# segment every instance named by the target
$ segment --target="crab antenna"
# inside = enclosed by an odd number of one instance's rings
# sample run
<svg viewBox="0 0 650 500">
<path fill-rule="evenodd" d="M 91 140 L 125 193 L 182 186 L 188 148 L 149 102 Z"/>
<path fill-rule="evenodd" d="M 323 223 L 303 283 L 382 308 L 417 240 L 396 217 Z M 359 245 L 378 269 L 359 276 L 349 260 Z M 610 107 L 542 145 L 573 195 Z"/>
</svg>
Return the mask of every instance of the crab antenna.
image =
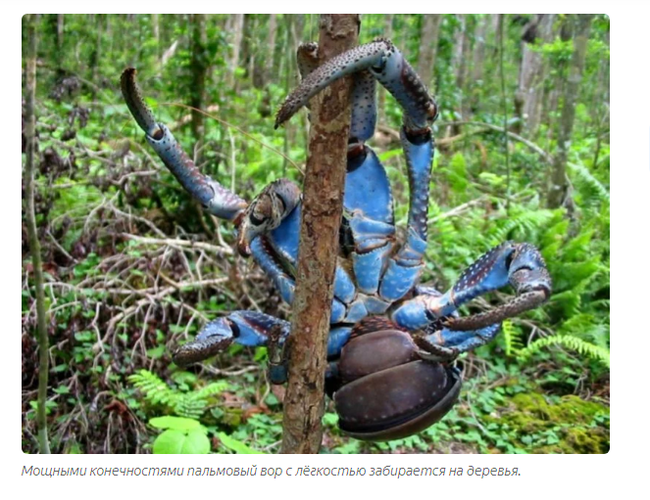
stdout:
<svg viewBox="0 0 650 500">
<path fill-rule="evenodd" d="M 145 103 L 135 78 L 136 72 L 135 68 L 127 68 L 123 73 L 121 79 L 121 89 L 128 107 L 138 124 L 145 133 L 145 138 L 156 152 L 166 166 L 189 193 L 203 204 L 210 212 L 218 217 L 229 220 L 237 219 L 247 205 L 244 200 L 209 177 L 201 173 L 194 163 L 181 147 L 169 129 L 164 125 L 156 122 L 153 113 Z"/>
</svg>

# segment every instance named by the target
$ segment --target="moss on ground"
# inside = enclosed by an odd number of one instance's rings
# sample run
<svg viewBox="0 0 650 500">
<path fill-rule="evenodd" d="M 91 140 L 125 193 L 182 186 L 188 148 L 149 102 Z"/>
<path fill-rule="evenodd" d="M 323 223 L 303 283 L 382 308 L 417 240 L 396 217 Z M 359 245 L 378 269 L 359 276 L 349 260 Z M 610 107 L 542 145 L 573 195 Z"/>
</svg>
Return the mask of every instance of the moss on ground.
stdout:
<svg viewBox="0 0 650 500">
<path fill-rule="evenodd" d="M 609 408 L 604 404 L 594 401 L 586 401 L 573 395 L 550 399 L 539 393 L 518 393 L 508 399 L 508 405 L 500 411 L 484 417 L 485 420 L 505 433 L 520 447 L 530 453 L 558 453 L 581 454 L 607 453 L 609 449 Z"/>
</svg>

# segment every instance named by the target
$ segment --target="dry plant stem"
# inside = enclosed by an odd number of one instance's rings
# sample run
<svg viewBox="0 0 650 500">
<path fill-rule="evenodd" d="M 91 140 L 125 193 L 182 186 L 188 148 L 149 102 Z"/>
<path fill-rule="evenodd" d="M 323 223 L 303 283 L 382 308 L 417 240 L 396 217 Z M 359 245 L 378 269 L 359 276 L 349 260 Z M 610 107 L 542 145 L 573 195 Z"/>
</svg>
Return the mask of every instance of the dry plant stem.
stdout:
<svg viewBox="0 0 650 500">
<path fill-rule="evenodd" d="M 549 165 L 553 160 L 550 154 L 543 150 L 541 147 L 519 135 L 509 131 L 506 131 L 508 138 L 520 142 L 542 157 Z M 450 122 L 445 122 L 444 125 L 473 125 L 482 127 L 486 130 L 497 132 L 504 133 L 505 129 L 502 127 L 482 122 L 474 121 L 454 121 Z M 443 139 L 437 141 L 437 144 L 445 140 Z M 482 132 L 481 130 L 476 133 Z"/>
<path fill-rule="evenodd" d="M 347 146 L 350 123 L 350 80 L 345 79 L 329 87 L 312 101 L 312 122 L 308 157 L 305 176 L 299 253 L 293 315 L 290 349 L 289 381 L 284 401 L 284 409 L 282 453 L 318 453 L 322 437 L 321 421 L 324 409 L 324 376 L 326 365 L 326 346 L 329 329 L 333 284 L 338 248 L 338 234 L 341 221 L 343 193 L 347 159 Z M 358 44 L 359 15 L 320 15 L 319 64 Z"/>
<path fill-rule="evenodd" d="M 37 320 L 37 333 L 39 349 L 39 375 L 37 420 L 39 449 L 41 453 L 50 453 L 46 416 L 46 405 L 49 363 L 48 353 L 49 349 L 46 324 L 46 316 L 40 243 L 38 239 L 34 205 L 34 166 L 36 149 L 35 134 L 36 45 L 35 16 L 30 15 L 27 22 L 28 37 L 26 79 L 26 125 L 25 134 L 26 138 L 25 193 L 27 206 L 26 214 L 35 285 Z"/>
</svg>

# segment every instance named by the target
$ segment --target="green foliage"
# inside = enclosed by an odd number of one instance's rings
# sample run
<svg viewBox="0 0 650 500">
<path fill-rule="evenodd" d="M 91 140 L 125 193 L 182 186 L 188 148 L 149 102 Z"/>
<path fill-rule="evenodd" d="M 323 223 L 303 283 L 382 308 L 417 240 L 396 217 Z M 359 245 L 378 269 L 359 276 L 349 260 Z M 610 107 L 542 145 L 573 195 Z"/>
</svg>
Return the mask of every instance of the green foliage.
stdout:
<svg viewBox="0 0 650 500">
<path fill-rule="evenodd" d="M 525 348 L 518 351 L 518 356 L 523 360 L 525 360 L 534 354 L 540 352 L 541 350 L 550 346 L 560 346 L 568 348 L 584 356 L 588 357 L 603 363 L 608 369 L 610 365 L 610 359 L 608 349 L 593 344 L 571 335 L 554 335 L 549 337 L 538 339 L 530 344 Z"/>
<path fill-rule="evenodd" d="M 262 452 L 253 449 L 249 447 L 244 443 L 233 438 L 223 433 L 217 433 L 219 439 L 223 445 L 236 453 L 241 454 L 262 454 Z"/>
<path fill-rule="evenodd" d="M 227 382 L 212 382 L 197 390 L 190 390 L 186 382 L 187 377 L 193 379 L 194 375 L 184 372 L 176 373 L 175 378 L 179 382 L 176 387 L 171 387 L 156 375 L 146 370 L 140 370 L 127 378 L 130 382 L 141 391 L 146 401 L 155 406 L 160 406 L 165 410 L 181 417 L 192 419 L 197 419 L 204 414 L 212 397 L 222 392 L 227 386 Z"/>
<path fill-rule="evenodd" d="M 138 443 L 153 442 L 153 452 L 277 453 L 282 431 L 281 395 L 270 393 L 263 376 L 248 369 L 265 361 L 265 352 L 236 346 L 217 359 L 219 369 L 237 373 L 214 383 L 171 364 L 169 348 L 193 336 L 205 320 L 255 302 L 264 310 L 287 318 L 288 311 L 260 273 L 242 260 L 213 252 L 126 240 L 123 234 L 231 245 L 235 236 L 234 226 L 205 217 L 148 148 L 121 98 L 116 80 L 125 66 L 137 66 L 141 83 L 158 119 L 174 127 L 174 134 L 203 171 L 249 200 L 268 182 L 284 176 L 301 183 L 302 173 L 270 148 L 278 149 L 301 168 L 307 156 L 307 112 L 300 112 L 285 128 L 273 130 L 272 112 L 296 81 L 293 33 L 301 40 L 317 39 L 318 16 L 277 16 L 275 47 L 268 47 L 269 15 L 246 16 L 238 66 L 232 71 L 233 17 L 225 15 L 207 15 L 204 42 L 196 44 L 190 16 L 65 15 L 63 37 L 59 37 L 56 14 L 40 17 L 37 128 L 40 149 L 37 182 L 37 219 L 44 252 L 47 304 L 51 318 L 52 389 L 47 405 L 55 452 L 141 452 Z M 445 291 L 480 254 L 505 240 L 527 241 L 540 248 L 553 279 L 553 294 L 545 306 L 505 322 L 498 339 L 461 360 L 468 367 L 461 400 L 445 419 L 413 438 L 374 444 L 348 439 L 339 429 L 331 401 L 323 418 L 325 453 L 481 452 L 485 453 L 602 452 L 608 447 L 609 307 L 609 141 L 608 102 L 609 18 L 594 17 L 569 154 L 570 201 L 564 209 L 545 209 L 550 165 L 518 140 L 508 140 L 508 169 L 503 135 L 465 124 L 457 129 L 445 122 L 458 119 L 503 125 L 504 113 L 515 131 L 513 100 L 519 77 L 522 27 L 532 16 L 505 16 L 503 45 L 506 107 L 502 103 L 497 54 L 500 48 L 491 18 L 482 41 L 477 30 L 485 15 L 444 16 L 441 21 L 435 68 L 429 82 L 442 108 L 433 132 L 437 140 L 460 133 L 462 139 L 442 147 L 435 155 L 429 209 L 429 242 L 422 281 Z M 561 102 L 555 94 L 564 86 L 574 42 L 557 37 L 530 46 L 543 58 L 545 73 L 536 90 L 543 96 L 538 131 L 521 130 L 521 135 L 553 156 Z M 23 241 L 23 351 L 25 451 L 32 451 L 35 356 L 30 334 L 34 326 L 31 257 Z M 396 222 L 401 230 L 407 221 L 409 187 L 401 146 L 385 139 L 369 142 L 386 166 L 393 190 Z M 422 15 L 393 15 L 392 38 L 416 68 L 420 51 Z M 187 104 L 199 97 L 196 68 L 207 68 L 203 102 L 221 122 L 206 118 L 201 138 L 186 124 L 187 109 L 172 104 Z M 464 25 L 473 51 L 485 40 L 485 56 L 465 58 L 465 84 L 459 84 L 458 43 Z M 386 15 L 362 16 L 361 42 L 386 34 Z M 171 284 L 198 279 L 229 278 L 221 287 L 181 287 L 159 299 L 155 295 Z M 384 126 L 398 131 L 403 111 L 390 95 L 380 115 Z M 463 308 L 462 315 L 507 301 L 512 290 L 505 289 Z M 77 426 L 77 415 L 93 415 L 93 426 Z M 146 422 L 149 436 L 140 435 L 133 418 Z M 556 36 L 569 17 L 557 15 L 554 30 Z M 79 87 L 65 89 L 64 78 L 74 78 Z"/>
<path fill-rule="evenodd" d="M 194 419 L 167 416 L 165 417 L 159 417 L 150 419 L 149 423 L 154 427 L 161 429 L 166 429 L 154 440 L 153 447 L 154 454 L 207 454 L 210 450 L 210 442 L 207 436 L 207 429 Z"/>
<path fill-rule="evenodd" d="M 498 416 L 485 416 L 486 430 L 496 435 L 500 434 L 505 437 L 509 434 L 508 441 L 532 453 L 607 453 L 609 449 L 609 409 L 596 402 L 587 402 L 573 395 L 565 396 L 550 402 L 541 394 L 534 392 L 517 394 L 507 399 L 509 407 Z"/>
</svg>

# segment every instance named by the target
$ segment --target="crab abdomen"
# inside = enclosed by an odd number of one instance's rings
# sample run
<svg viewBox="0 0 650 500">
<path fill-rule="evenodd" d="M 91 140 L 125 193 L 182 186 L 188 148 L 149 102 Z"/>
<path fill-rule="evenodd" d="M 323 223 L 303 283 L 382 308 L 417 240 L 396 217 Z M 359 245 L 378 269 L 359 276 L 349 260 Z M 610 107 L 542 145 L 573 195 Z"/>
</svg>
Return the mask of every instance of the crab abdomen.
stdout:
<svg viewBox="0 0 650 500">
<path fill-rule="evenodd" d="M 358 439 L 378 441 L 397 439 L 410 435 L 425 429 L 441 419 L 453 406 L 460 392 L 461 380 L 456 370 L 440 363 L 432 363 L 419 360 L 415 352 L 416 348 L 409 334 L 398 330 L 383 330 L 358 337 L 349 342 L 343 349 L 339 363 L 339 375 L 345 383 L 334 395 L 335 406 L 340 419 L 339 426 L 346 433 Z"/>
</svg>

